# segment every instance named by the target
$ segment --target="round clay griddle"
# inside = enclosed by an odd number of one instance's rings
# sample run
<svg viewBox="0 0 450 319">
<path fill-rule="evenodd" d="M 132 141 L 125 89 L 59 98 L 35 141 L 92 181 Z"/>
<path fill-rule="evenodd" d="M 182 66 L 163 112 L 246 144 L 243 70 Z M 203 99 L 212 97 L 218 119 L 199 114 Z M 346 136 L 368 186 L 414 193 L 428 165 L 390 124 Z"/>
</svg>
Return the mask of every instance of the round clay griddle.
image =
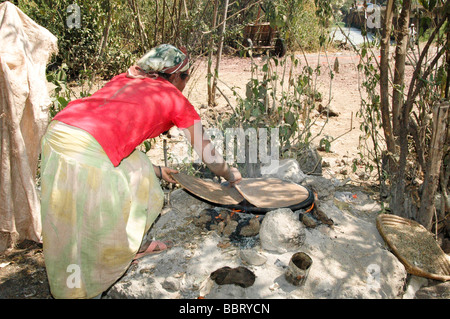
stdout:
<svg viewBox="0 0 450 319">
<path fill-rule="evenodd" d="M 206 201 L 212 203 L 219 205 L 237 205 L 243 201 L 244 199 L 240 193 L 236 189 L 232 187 L 226 186 L 210 181 L 205 180 L 192 176 L 181 173 L 171 175 L 179 184 L 189 192 L 201 199 Z"/>
<path fill-rule="evenodd" d="M 288 207 L 292 207 L 304 202 L 310 197 L 310 192 L 304 187 L 295 183 L 274 178 L 250 178 L 246 179 L 243 179 L 240 183 L 236 185 L 236 188 L 243 197 L 250 203 L 257 207 L 262 208 L 272 209 Z"/>
<path fill-rule="evenodd" d="M 314 201 L 314 194 L 303 186 L 289 182 L 273 178 L 252 178 L 244 179 L 235 187 L 229 187 L 227 183 L 221 184 L 180 173 L 171 175 L 183 189 L 196 198 L 212 205 L 258 213 L 263 213 L 280 208 L 289 208 L 296 210 L 310 206 Z"/>
</svg>

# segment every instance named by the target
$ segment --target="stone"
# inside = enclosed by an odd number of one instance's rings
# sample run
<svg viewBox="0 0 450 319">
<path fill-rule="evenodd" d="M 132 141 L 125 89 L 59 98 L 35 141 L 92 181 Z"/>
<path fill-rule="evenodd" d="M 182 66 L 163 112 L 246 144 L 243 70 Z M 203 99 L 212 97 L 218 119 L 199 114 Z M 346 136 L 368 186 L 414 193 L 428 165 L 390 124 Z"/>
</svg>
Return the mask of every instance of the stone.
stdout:
<svg viewBox="0 0 450 319">
<path fill-rule="evenodd" d="M 170 193 L 169 200 L 169 207 L 179 211 L 185 214 L 196 214 L 203 209 L 209 208 L 212 206 L 204 202 L 199 200 L 192 196 L 182 189 L 176 189 Z"/>
<path fill-rule="evenodd" d="M 210 275 L 211 279 L 215 281 L 218 285 L 222 285 L 233 284 L 245 288 L 252 286 L 255 281 L 256 276 L 253 272 L 246 268 L 241 266 L 240 267 L 232 268 L 225 266 L 215 271 Z"/>
<path fill-rule="evenodd" d="M 341 211 L 332 201 L 325 201 L 320 203 L 322 210 L 335 222 L 333 228 L 323 224 L 313 229 L 306 229 L 306 238 L 301 250 L 311 256 L 313 263 L 303 292 L 295 291 L 292 295 L 304 296 L 309 294 L 315 298 L 323 298 L 327 299 L 334 298 L 340 299 L 355 298 L 371 299 L 378 298 L 399 298 L 403 295 L 407 273 L 404 266 L 390 251 L 385 248 L 385 244 L 373 220 L 365 220 Z"/>
<path fill-rule="evenodd" d="M 445 282 L 433 281 L 431 285 L 427 287 L 423 287 L 418 290 L 415 295 L 415 299 L 450 299 L 450 281 Z"/>
<path fill-rule="evenodd" d="M 226 225 L 223 230 L 222 232 L 224 236 L 229 236 L 233 233 L 234 233 L 238 225 L 238 222 L 234 220 L 230 220 Z"/>
<path fill-rule="evenodd" d="M 261 175 L 264 177 L 271 177 L 294 182 L 295 183 L 301 183 L 306 177 L 306 176 L 301 169 L 299 163 L 294 159 L 283 159 L 278 162 L 278 165 L 276 165 L 264 166 L 261 167 Z"/>
<path fill-rule="evenodd" d="M 403 296 L 403 299 L 414 299 L 415 296 L 417 291 L 422 287 L 428 284 L 428 280 L 426 278 L 415 276 L 411 276 L 410 280 L 409 281 L 405 292 Z"/>
<path fill-rule="evenodd" d="M 321 176 L 315 176 L 309 175 L 302 181 L 302 185 L 310 189 L 315 193 L 316 193 L 319 200 L 325 200 L 332 199 L 334 196 L 336 187 L 333 182 L 333 181 L 328 179 Z"/>
<path fill-rule="evenodd" d="M 301 214 L 301 221 L 306 227 L 310 228 L 314 228 L 318 225 L 317 224 L 313 218 L 306 214 Z"/>
<path fill-rule="evenodd" d="M 283 253 L 295 250 L 302 246 L 305 238 L 305 227 L 299 220 L 298 214 L 294 214 L 292 210 L 286 208 L 282 208 L 266 213 L 266 214 L 261 224 L 260 233 L 260 239 L 262 248 L 270 251 L 274 251 L 279 253 Z"/>
<path fill-rule="evenodd" d="M 205 228 L 206 225 L 211 222 L 211 216 L 212 215 L 208 214 L 208 210 L 202 210 L 198 217 L 194 219 L 193 223 L 198 227 Z"/>
<path fill-rule="evenodd" d="M 260 266 L 266 263 L 267 259 L 267 257 L 266 257 L 252 249 L 243 249 L 245 250 L 240 250 L 239 255 L 242 261 L 246 264 L 256 266 Z"/>
<path fill-rule="evenodd" d="M 178 279 L 173 277 L 167 277 L 162 284 L 162 287 L 168 291 L 171 292 L 175 292 L 179 290 L 180 288 L 180 283 Z"/>
<path fill-rule="evenodd" d="M 321 104 L 319 104 L 318 111 L 321 115 L 322 114 L 326 116 L 333 117 L 339 116 L 339 113 L 328 106 L 325 107 Z"/>
<path fill-rule="evenodd" d="M 313 148 L 309 148 L 305 150 L 304 150 L 298 155 L 297 159 L 300 166 L 300 169 L 308 175 L 314 174 L 315 175 L 322 175 L 322 169 L 321 162 L 322 164 L 322 159 L 317 150 L 317 149 Z"/>
<path fill-rule="evenodd" d="M 336 57 L 334 63 L 333 68 L 334 72 L 339 73 L 339 62 L 338 57 Z"/>
<path fill-rule="evenodd" d="M 259 233 L 260 229 L 260 223 L 258 218 L 257 217 L 253 217 L 255 218 L 250 219 L 248 225 L 243 226 L 240 230 L 239 233 L 241 236 L 248 237 L 256 236 Z"/>
<path fill-rule="evenodd" d="M 323 210 L 319 207 L 317 207 L 317 208 L 313 210 L 313 215 L 321 222 L 327 225 L 332 226 L 334 223 L 332 219 L 327 216 Z"/>
</svg>

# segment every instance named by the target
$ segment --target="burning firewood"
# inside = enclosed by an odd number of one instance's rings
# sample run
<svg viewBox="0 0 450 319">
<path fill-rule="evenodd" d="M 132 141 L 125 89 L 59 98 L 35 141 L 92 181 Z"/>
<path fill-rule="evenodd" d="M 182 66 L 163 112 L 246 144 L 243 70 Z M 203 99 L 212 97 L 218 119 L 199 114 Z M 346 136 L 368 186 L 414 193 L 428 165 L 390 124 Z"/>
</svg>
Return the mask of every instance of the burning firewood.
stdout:
<svg viewBox="0 0 450 319">
<path fill-rule="evenodd" d="M 317 208 L 313 210 L 313 214 L 318 220 L 327 225 L 332 226 L 334 225 L 334 221 L 327 216 L 318 206 L 315 207 Z"/>
</svg>

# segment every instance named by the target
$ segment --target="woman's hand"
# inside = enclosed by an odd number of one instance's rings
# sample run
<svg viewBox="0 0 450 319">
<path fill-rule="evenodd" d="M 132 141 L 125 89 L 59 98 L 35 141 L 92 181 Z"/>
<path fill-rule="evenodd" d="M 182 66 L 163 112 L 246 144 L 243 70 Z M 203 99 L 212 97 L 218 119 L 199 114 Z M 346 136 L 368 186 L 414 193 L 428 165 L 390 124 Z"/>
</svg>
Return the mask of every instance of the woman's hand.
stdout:
<svg viewBox="0 0 450 319">
<path fill-rule="evenodd" d="M 229 184 L 231 187 L 234 186 L 239 183 L 242 179 L 242 178 L 241 174 L 237 168 L 232 167 L 231 169 L 230 167 L 230 175 L 228 180 Z"/>
<path fill-rule="evenodd" d="M 176 183 L 176 181 L 171 177 L 171 173 L 179 173 L 179 171 L 167 167 L 161 166 L 155 166 L 154 169 L 155 169 L 155 173 L 157 177 L 166 181 L 170 183 Z"/>
<path fill-rule="evenodd" d="M 170 174 L 173 173 L 175 174 L 179 172 L 180 171 L 176 170 L 166 167 L 161 167 L 162 175 L 162 179 L 170 183 L 177 183 L 171 176 Z"/>
</svg>

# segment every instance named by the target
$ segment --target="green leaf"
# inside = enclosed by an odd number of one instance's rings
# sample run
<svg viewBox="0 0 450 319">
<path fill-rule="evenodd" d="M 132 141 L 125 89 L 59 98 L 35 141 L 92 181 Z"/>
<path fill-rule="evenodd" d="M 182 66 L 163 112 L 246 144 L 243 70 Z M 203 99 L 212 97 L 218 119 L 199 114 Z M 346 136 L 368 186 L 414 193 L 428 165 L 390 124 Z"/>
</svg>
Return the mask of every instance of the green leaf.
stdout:
<svg viewBox="0 0 450 319">
<path fill-rule="evenodd" d="M 60 109 L 62 109 L 66 107 L 69 102 L 68 100 L 67 100 L 63 97 L 59 96 L 57 99 L 58 102 L 60 106 Z"/>
<path fill-rule="evenodd" d="M 288 111 L 284 114 L 284 118 L 286 123 L 292 126 L 293 125 L 296 123 L 296 119 L 293 113 Z"/>
<path fill-rule="evenodd" d="M 151 143 L 148 141 L 144 141 L 145 151 L 146 154 L 151 148 Z"/>
<path fill-rule="evenodd" d="M 326 152 L 330 152 L 331 146 L 331 145 L 330 141 L 326 138 L 323 138 L 320 140 L 319 147 L 324 149 Z"/>
</svg>

